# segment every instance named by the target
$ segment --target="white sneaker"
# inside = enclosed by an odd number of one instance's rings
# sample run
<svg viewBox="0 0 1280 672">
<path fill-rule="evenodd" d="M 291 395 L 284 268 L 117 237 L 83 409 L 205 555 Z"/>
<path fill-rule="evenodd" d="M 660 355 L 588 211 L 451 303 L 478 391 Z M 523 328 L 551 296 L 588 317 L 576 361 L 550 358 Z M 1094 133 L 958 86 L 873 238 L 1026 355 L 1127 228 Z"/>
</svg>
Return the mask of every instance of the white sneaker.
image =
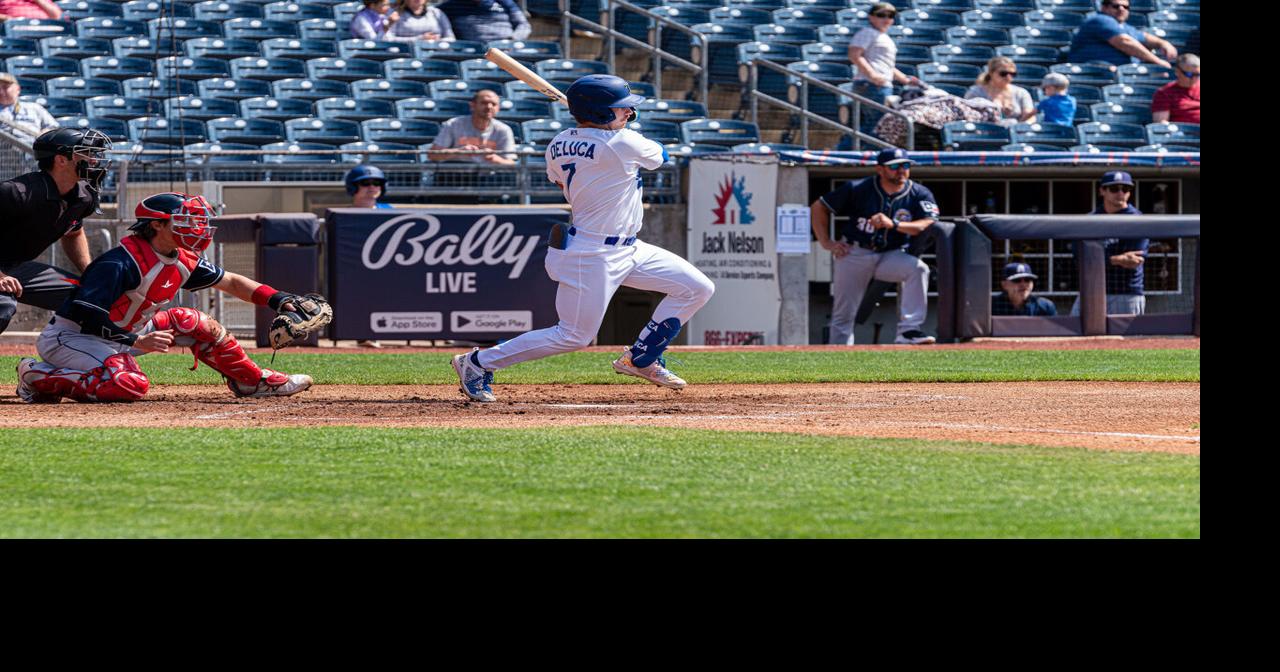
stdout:
<svg viewBox="0 0 1280 672">
<path fill-rule="evenodd" d="M 493 374 L 474 364 L 470 358 L 472 353 L 477 352 L 480 348 L 474 348 L 471 352 L 454 356 L 450 361 L 459 378 L 460 384 L 460 391 L 471 400 L 485 403 L 497 401 L 490 387 L 493 381 Z"/>
<path fill-rule="evenodd" d="M 62 399 L 58 396 L 41 394 L 32 389 L 26 380 L 27 374 L 37 362 L 36 358 L 27 357 L 21 359 L 16 368 L 18 381 L 16 392 L 19 398 L 26 403 L 57 403 Z"/>
<path fill-rule="evenodd" d="M 901 344 L 922 345 L 933 344 L 936 342 L 936 338 L 918 330 L 909 330 L 898 335 L 895 339 L 895 344 Z"/>
<path fill-rule="evenodd" d="M 618 374 L 635 376 L 666 388 L 679 390 L 684 388 L 688 383 L 684 380 L 664 367 L 664 363 L 661 357 L 646 368 L 639 368 L 633 365 L 631 359 L 630 348 L 626 348 L 618 359 L 612 362 L 613 367 Z"/>
<path fill-rule="evenodd" d="M 250 387 L 243 386 L 239 383 L 228 378 L 226 383 L 236 397 L 255 397 L 290 396 L 309 389 L 313 383 L 313 379 L 307 374 L 296 374 L 288 375 L 263 368 L 262 373 L 262 378 L 256 386 Z"/>
</svg>

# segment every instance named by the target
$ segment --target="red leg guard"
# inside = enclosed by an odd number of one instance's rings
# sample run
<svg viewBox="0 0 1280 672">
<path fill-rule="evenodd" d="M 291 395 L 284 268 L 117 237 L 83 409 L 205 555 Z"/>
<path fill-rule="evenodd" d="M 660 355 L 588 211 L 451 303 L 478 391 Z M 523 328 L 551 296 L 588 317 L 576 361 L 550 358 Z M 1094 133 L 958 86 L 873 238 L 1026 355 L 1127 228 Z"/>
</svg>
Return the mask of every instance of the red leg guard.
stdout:
<svg viewBox="0 0 1280 672">
<path fill-rule="evenodd" d="M 140 369 L 132 356 L 123 353 L 110 356 L 104 361 L 104 365 L 87 372 L 67 369 L 53 369 L 46 365 L 33 367 L 24 378 L 28 385 L 39 394 L 60 397 L 66 397 L 80 401 L 135 401 L 141 399 L 149 389 L 149 379 Z"/>
<path fill-rule="evenodd" d="M 247 386 L 256 387 L 262 377 L 262 370 L 247 355 L 234 337 L 214 319 L 192 308 L 178 307 L 159 312 L 151 319 L 157 330 L 170 329 L 178 334 L 194 338 L 197 342 L 192 349 L 199 361 L 203 362 L 229 379 Z"/>
</svg>

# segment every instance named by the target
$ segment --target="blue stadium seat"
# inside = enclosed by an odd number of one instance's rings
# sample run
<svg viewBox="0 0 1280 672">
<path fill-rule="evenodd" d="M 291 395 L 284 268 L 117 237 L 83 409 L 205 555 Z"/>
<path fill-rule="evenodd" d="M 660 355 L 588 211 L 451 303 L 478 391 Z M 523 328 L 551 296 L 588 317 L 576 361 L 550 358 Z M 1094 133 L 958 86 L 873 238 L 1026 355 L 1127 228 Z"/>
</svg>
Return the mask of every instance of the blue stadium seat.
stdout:
<svg viewBox="0 0 1280 672">
<path fill-rule="evenodd" d="M 973 4 L 976 9 L 989 10 L 998 10 L 1022 12 L 1029 11 L 1037 8 L 1033 0 L 974 0 Z"/>
<path fill-rule="evenodd" d="M 722 154 L 733 150 L 729 147 L 719 145 L 680 143 L 670 143 L 663 145 L 673 160 L 684 160 L 712 154 Z"/>
<path fill-rule="evenodd" d="M 678 122 L 708 117 L 706 105 L 697 102 L 680 100 L 648 100 L 635 107 L 640 119 L 646 120 Z"/>
<path fill-rule="evenodd" d="M 551 101 L 548 97 L 540 92 L 536 91 L 523 82 L 518 81 L 507 82 L 503 84 L 503 89 L 500 95 L 504 101 Z"/>
<path fill-rule="evenodd" d="M 1016 62 L 1017 70 L 1016 83 L 1028 88 L 1038 88 L 1042 79 L 1050 71 L 1047 67 L 1037 64 Z"/>
<path fill-rule="evenodd" d="M 836 24 L 856 31 L 864 27 L 868 27 L 868 11 L 864 8 L 853 7 L 836 11 Z"/>
<path fill-rule="evenodd" d="M 789 27 L 810 27 L 815 28 L 826 25 L 836 24 L 837 20 L 833 11 L 818 9 L 785 8 L 772 11 L 770 22 Z"/>
<path fill-rule="evenodd" d="M 440 122 L 446 121 L 451 118 L 470 114 L 470 106 L 465 100 L 449 99 L 436 99 L 424 97 L 406 99 L 395 101 L 396 116 L 402 119 L 422 119 Z"/>
<path fill-rule="evenodd" d="M 50 79 L 44 82 L 43 93 L 50 96 L 86 99 L 104 95 L 119 95 L 123 92 L 121 83 L 113 80 L 100 80 L 88 79 L 78 76 L 61 77 Z M 35 93 L 27 81 L 20 80 L 24 92 Z"/>
<path fill-rule="evenodd" d="M 232 39 L 217 37 L 201 37 L 184 41 L 183 46 L 186 55 L 193 58 L 216 58 L 228 61 L 238 58 L 261 56 L 261 50 L 258 42 L 254 40 Z"/>
<path fill-rule="evenodd" d="M 759 41 L 766 41 L 785 44 L 790 44 L 798 46 L 818 40 L 817 28 L 800 26 L 786 26 L 774 23 L 755 26 L 753 30 L 754 40 Z"/>
<path fill-rule="evenodd" d="M 21 56 L 28 56 L 37 52 L 39 43 L 37 40 L 28 38 L 20 38 L 0 37 L 0 59 L 6 59 L 10 57 Z"/>
<path fill-rule="evenodd" d="M 897 24 L 919 28 L 930 28 L 945 29 L 961 25 L 961 14 L 944 11 L 938 11 L 927 9 L 909 9 L 898 13 Z"/>
<path fill-rule="evenodd" d="M 970 10 L 974 7 L 972 0 L 911 0 L 907 3 L 914 9 L 926 9 L 938 11 L 963 12 Z"/>
<path fill-rule="evenodd" d="M 773 154 L 782 151 L 807 151 L 808 148 L 802 145 L 775 143 L 746 143 L 731 147 L 730 150 L 737 153 L 762 154 L 762 155 Z"/>
<path fill-rule="evenodd" d="M 1048 66 L 1057 62 L 1061 53 L 1058 49 L 1051 47 L 1029 47 L 1017 45 L 1003 45 L 995 48 L 996 55 L 1009 58 L 1020 64 L 1030 63 L 1044 66 Z"/>
<path fill-rule="evenodd" d="M 232 78 L 216 78 L 207 80 L 202 80 L 197 83 L 200 96 L 229 99 L 237 101 L 253 97 L 271 95 L 271 86 L 268 82 L 256 80 L 239 80 Z"/>
<path fill-rule="evenodd" d="M 420 82 L 404 80 L 398 80 L 394 81 L 381 78 L 370 78 L 356 81 L 350 83 L 351 97 L 358 99 L 383 100 L 392 102 L 405 98 L 422 97 L 428 93 L 425 84 Z"/>
<path fill-rule="evenodd" d="M 551 115 L 551 102 L 545 98 L 541 100 L 519 100 L 503 99 L 500 104 L 499 118 L 511 124 L 516 124 L 533 119 L 545 118 Z"/>
<path fill-rule="evenodd" d="M 309 101 L 298 99 L 278 99 L 267 96 L 259 96 L 238 100 L 239 110 L 239 116 L 246 118 L 257 118 L 278 121 L 312 116 L 314 112 L 313 104 Z"/>
<path fill-rule="evenodd" d="M 345 59 L 359 58 L 365 60 L 381 62 L 397 58 L 412 57 L 414 52 L 412 45 L 394 42 L 387 42 L 359 39 L 346 39 L 338 43 L 338 56 Z"/>
<path fill-rule="evenodd" d="M 232 2 L 224 0 L 207 0 L 193 5 L 194 19 L 206 21 L 223 21 L 235 18 L 263 18 L 264 14 L 262 6 L 245 2 Z"/>
<path fill-rule="evenodd" d="M 131 0 L 121 5 L 123 19 L 137 21 L 145 21 L 158 18 L 162 15 L 187 18 L 191 18 L 193 14 L 192 7 L 188 4 L 169 1 L 162 2 L 155 0 Z"/>
<path fill-rule="evenodd" d="M 87 78 L 96 79 L 104 79 L 125 80 L 138 77 L 147 77 L 153 75 L 153 63 L 148 59 L 136 57 L 120 58 L 112 56 L 100 56 L 83 59 L 79 62 L 82 75 Z"/>
<path fill-rule="evenodd" d="M 1021 123 L 1014 126 L 1011 133 L 1012 142 L 1054 146 L 1064 148 L 1077 144 L 1077 135 L 1074 127 L 1060 124 L 1043 124 L 1036 122 L 1030 123 Z"/>
<path fill-rule="evenodd" d="M 641 134 L 645 137 L 660 144 L 665 144 L 681 141 L 680 126 L 671 122 L 637 120 L 627 125 L 628 128 Z"/>
<path fill-rule="evenodd" d="M 379 77 L 383 75 L 383 68 L 381 63 L 377 61 L 360 59 L 326 58 L 317 58 L 306 61 L 306 71 L 309 77 L 314 80 L 333 80 L 348 82 Z"/>
<path fill-rule="evenodd" d="M 758 143 L 760 139 L 759 128 L 753 123 L 744 121 L 717 119 L 699 119 L 679 123 L 679 142 L 695 145 L 716 145 L 729 147 L 750 143 Z M 651 138 L 665 145 L 666 141 Z M 648 132 L 645 137 L 651 137 Z"/>
<path fill-rule="evenodd" d="M 369 99 L 359 99 L 347 97 L 336 97 L 317 100 L 314 104 L 315 110 L 315 116 L 321 119 L 333 119 L 360 122 L 372 119 L 388 117 L 394 114 L 394 108 L 392 102 L 383 100 Z"/>
<path fill-rule="evenodd" d="M 1008 44 L 1010 40 L 1010 31 L 998 28 L 975 28 L 964 26 L 956 26 L 946 30 L 945 39 L 948 44 L 967 46 L 973 45 L 994 47 Z"/>
<path fill-rule="evenodd" d="M 298 23 L 298 36 L 302 39 L 327 40 L 334 42 L 350 37 L 349 27 L 345 25 L 340 25 L 332 19 L 310 19 Z"/>
<path fill-rule="evenodd" d="M 631 81 L 633 82 L 629 82 L 629 86 L 631 93 L 642 96 L 646 98 L 654 98 L 658 95 L 652 83 Z"/>
<path fill-rule="evenodd" d="M 1090 12 L 1096 10 L 1099 3 L 1095 0 L 1035 0 L 1036 7 L 1042 10 L 1060 11 L 1067 12 Z"/>
<path fill-rule="evenodd" d="M 253 164 L 262 161 L 262 156 L 249 154 L 237 154 L 236 152 L 259 150 L 257 146 L 246 144 L 232 143 L 207 142 L 203 143 L 193 143 L 183 147 L 185 161 L 194 164 Z M 225 154 L 211 154 L 193 155 L 189 152 L 212 152 Z"/>
<path fill-rule="evenodd" d="M 69 116 L 85 116 L 87 107 L 82 99 L 66 97 L 51 97 L 41 94 L 22 94 L 19 99 L 23 103 L 40 105 L 54 117 Z"/>
<path fill-rule="evenodd" d="M 261 150 L 277 151 L 282 153 L 264 155 L 262 159 L 264 163 L 277 164 L 337 164 L 340 160 L 339 153 L 310 153 L 316 150 L 334 150 L 334 145 L 310 142 L 283 142 L 262 146 Z"/>
<path fill-rule="evenodd" d="M 709 10 L 708 23 L 729 24 L 733 23 L 751 26 L 772 22 L 772 17 L 769 11 L 761 9 L 745 8 L 720 7 Z"/>
<path fill-rule="evenodd" d="M 418 151 L 399 153 L 400 150 L 417 150 L 419 146 L 395 142 L 370 142 L 362 141 L 341 145 L 338 149 L 342 151 L 341 158 L 343 163 L 377 162 L 382 164 L 389 163 L 418 163 Z M 362 152 L 376 152 L 379 154 L 367 154 Z M 390 153 L 394 150 L 398 153 Z"/>
<path fill-rule="evenodd" d="M 239 107 L 235 100 L 212 98 L 202 98 L 198 96 L 181 96 L 164 100 L 163 105 L 164 116 L 168 118 L 176 118 L 195 119 L 203 121 L 231 116 L 237 116 L 239 112 Z"/>
<path fill-rule="evenodd" d="M 1155 4 L 1158 10 L 1176 11 L 1199 12 L 1201 4 L 1199 0 L 1156 0 Z"/>
<path fill-rule="evenodd" d="M 1071 41 L 1071 33 L 1065 30 L 1051 29 L 1045 29 L 1024 26 L 1014 28 L 1009 31 L 1009 43 L 1026 47 L 1052 47 L 1056 48 L 1069 45 Z"/>
<path fill-rule="evenodd" d="M 803 45 L 800 49 L 800 58 L 795 60 L 849 64 L 849 60 L 846 49 L 820 42 Z M 739 62 L 743 62 L 742 47 L 747 45 L 739 45 Z M 740 75 L 744 73 L 744 69 L 740 67 Z M 753 45 L 760 45 L 763 43 L 747 43 Z"/>
<path fill-rule="evenodd" d="M 335 120 L 324 120 L 316 118 L 300 118 L 284 122 L 286 135 L 286 139 L 291 142 L 304 142 L 325 144 L 334 146 L 359 141 L 359 126 L 354 122 Z"/>
<path fill-rule="evenodd" d="M 1127 104 L 1103 102 L 1090 105 L 1091 121 L 1102 122 L 1113 124 L 1119 123 L 1145 125 L 1151 123 L 1151 111 L 1149 103 L 1127 103 Z"/>
<path fill-rule="evenodd" d="M 558 42 L 550 41 L 530 41 L 498 40 L 487 43 L 486 48 L 496 48 L 503 51 L 515 59 L 529 65 L 542 60 L 562 57 L 562 50 Z"/>
<path fill-rule="evenodd" d="M 1086 16 L 1082 13 L 1056 10 L 1034 10 L 1023 14 L 1025 26 L 1043 29 L 1066 30 L 1076 30 L 1083 22 Z"/>
<path fill-rule="evenodd" d="M 195 95 L 197 90 L 197 84 L 189 80 L 163 80 L 151 77 L 138 77 L 122 81 L 123 93 L 126 97 L 142 98 L 147 97 L 162 99 L 185 95 Z"/>
<path fill-rule="evenodd" d="M 286 2 L 276 2 L 265 5 L 264 10 L 264 15 L 267 20 L 287 22 L 297 22 L 308 19 L 323 18 L 333 18 L 332 8 L 323 4 L 311 2 L 304 3 Z"/>
<path fill-rule="evenodd" d="M 962 25 L 974 28 L 985 28 L 1010 29 L 1024 25 L 1023 15 L 1013 11 L 987 10 L 975 9 L 962 13 Z"/>
<path fill-rule="evenodd" d="M 999 124 L 961 121 L 953 121 L 945 124 L 942 130 L 942 141 L 944 145 L 952 149 L 962 151 L 995 151 L 1012 142 L 1010 129 Z"/>
<path fill-rule="evenodd" d="M 1148 25 L 1152 28 L 1160 28 L 1168 30 L 1174 30 L 1179 29 L 1188 31 L 1200 25 L 1200 14 L 1196 12 L 1190 12 L 1177 10 L 1153 12 L 1147 15 Z"/>
<path fill-rule="evenodd" d="M 959 63 L 953 64 L 927 63 L 917 67 L 917 75 L 921 80 L 929 84 L 943 84 L 972 85 L 983 69 L 975 65 Z"/>
<path fill-rule="evenodd" d="M 182 146 L 196 142 L 203 142 L 207 140 L 207 130 L 204 122 L 192 119 L 167 119 L 159 117 L 145 117 L 127 121 L 128 139 L 133 142 L 146 144 L 150 143 Z"/>
<path fill-rule="evenodd" d="M 238 80 L 253 79 L 270 82 L 285 79 L 307 77 L 307 69 L 303 62 L 290 59 L 273 59 L 246 57 L 230 60 L 233 78 Z"/>
<path fill-rule="evenodd" d="M 1171 152 L 1178 153 L 1199 153 L 1201 149 L 1197 146 L 1175 145 L 1144 145 L 1127 151 L 1142 152 L 1169 153 Z"/>
<path fill-rule="evenodd" d="M 1092 122 L 1079 125 L 1076 129 L 1080 144 L 1109 145 L 1132 147 L 1136 147 L 1147 143 L 1145 129 L 1141 126 L 1130 124 L 1109 124 L 1097 122 Z"/>
<path fill-rule="evenodd" d="M 128 98 L 118 95 L 102 95 L 92 97 L 84 100 L 84 115 L 93 118 L 106 118 L 126 121 L 130 119 L 161 113 L 161 103 L 155 99 L 145 98 Z"/>
<path fill-rule="evenodd" d="M 469 81 L 458 79 L 445 79 L 428 82 L 429 96 L 437 100 L 450 99 L 470 100 L 478 90 L 485 89 L 492 90 L 501 95 L 503 88 L 501 84 L 488 81 Z"/>
<path fill-rule="evenodd" d="M 1073 82 L 1069 90 L 1070 95 L 1076 98 L 1078 110 L 1078 118 L 1088 116 L 1088 106 L 1102 101 L 1102 95 L 1100 87 L 1085 85 L 1078 85 Z M 1034 100 L 1039 101 L 1043 99 L 1043 91 L 1037 86 L 1032 92 Z"/>
<path fill-rule="evenodd" d="M 919 28 L 908 26 L 895 25 L 890 27 L 888 34 L 899 45 L 910 44 L 931 46 L 945 42 L 947 33 L 942 30 L 934 28 Z"/>
<path fill-rule="evenodd" d="M 46 95 L 45 80 L 27 77 L 18 77 L 17 80 L 22 91 L 26 93 Z"/>
<path fill-rule="evenodd" d="M 744 64 L 739 69 L 739 80 L 745 85 L 749 76 L 748 62 L 754 58 L 784 64 L 801 60 L 802 56 L 801 50 L 794 45 L 780 44 L 768 44 L 760 42 L 749 42 L 737 46 L 739 64 Z M 776 97 L 785 97 L 789 81 L 786 75 L 770 69 L 760 68 L 758 72 L 757 90 Z"/>
<path fill-rule="evenodd" d="M 1130 64 L 1119 66 L 1117 72 L 1117 83 L 1142 86 L 1162 86 L 1176 79 L 1173 72 L 1172 68 L 1165 68 L 1144 63 L 1142 64 Z"/>
<path fill-rule="evenodd" d="M 414 58 L 425 59 L 461 61 L 482 57 L 486 54 L 486 48 L 482 42 L 458 40 L 454 41 L 442 40 L 438 41 L 420 40 L 412 44 Z"/>
<path fill-rule="evenodd" d="M 112 53 L 112 46 L 109 40 L 102 38 L 83 38 L 73 35 L 56 35 L 39 39 L 39 54 L 44 57 L 59 57 L 76 59 L 97 56 L 108 55 Z"/>
<path fill-rule="evenodd" d="M 494 63 L 482 58 L 477 58 L 456 63 L 460 70 L 462 79 L 473 81 L 504 82 L 511 81 L 514 77 L 500 68 Z"/>
<path fill-rule="evenodd" d="M 785 0 L 785 6 L 789 8 L 812 10 L 836 11 L 851 6 L 851 4 L 871 4 L 855 1 L 851 3 L 847 0 Z M 719 4 L 719 2 L 714 2 L 711 4 Z"/>
<path fill-rule="evenodd" d="M 167 57 L 157 61 L 157 76 L 161 78 L 177 77 L 196 80 L 231 76 L 228 61 L 212 58 Z"/>
<path fill-rule="evenodd" d="M 172 39 L 182 40 L 203 37 L 224 37 L 222 24 L 215 21 L 202 21 L 194 19 L 164 17 L 146 21 L 146 31 L 150 38 L 167 45 Z"/>
<path fill-rule="evenodd" d="M 333 42 L 325 40 L 305 40 L 297 38 L 274 38 L 260 41 L 259 46 L 262 57 L 270 59 L 284 58 L 302 61 L 319 58 L 334 57 L 337 53 L 337 47 Z"/>
<path fill-rule="evenodd" d="M 58 20 L 44 19 L 15 18 L 7 20 L 3 23 L 5 36 L 12 38 L 38 39 L 44 37 L 61 34 L 76 34 L 82 37 L 93 37 L 99 35 L 88 35 L 78 32 L 71 22 Z M 89 21 L 89 18 L 82 21 Z"/>
<path fill-rule="evenodd" d="M 233 143 L 249 145 L 256 147 L 282 142 L 285 138 L 283 124 L 279 121 L 260 118 L 242 118 L 229 116 L 211 120 L 206 123 L 209 140 L 221 143 Z"/>
<path fill-rule="evenodd" d="M 60 0 L 57 4 L 62 11 L 61 21 L 75 21 L 90 17 L 108 17 L 123 18 L 123 5 L 117 2 L 94 0 Z"/>
<path fill-rule="evenodd" d="M 336 80 L 312 80 L 304 78 L 291 78 L 270 83 L 270 95 L 278 99 L 295 99 L 304 100 L 312 103 L 323 98 L 338 97 L 345 97 L 350 95 L 350 84 Z"/>
<path fill-rule="evenodd" d="M 124 121 L 113 119 L 97 119 L 81 116 L 68 116 L 55 118 L 59 125 L 66 128 L 79 128 L 84 129 L 91 128 L 99 131 L 108 136 L 114 142 L 129 140 L 129 133 Z"/>
<path fill-rule="evenodd" d="M 749 25 L 705 23 L 690 27 L 704 36 L 691 42 L 690 60 L 699 63 L 705 48 L 709 65 L 708 81 L 712 83 L 725 83 L 734 84 L 738 83 L 736 60 L 736 45 L 753 40 L 753 28 Z M 811 39 L 798 44 L 816 41 Z"/>
<path fill-rule="evenodd" d="M 824 44 L 831 46 L 837 49 L 843 49 L 847 54 L 847 48 L 852 37 L 856 33 L 857 29 L 839 25 L 823 26 L 818 28 L 818 42 Z M 758 42 L 761 44 L 776 44 L 771 42 Z"/>
<path fill-rule="evenodd" d="M 1092 154 L 1137 151 L 1127 148 L 1114 146 L 1098 145 L 1073 145 L 1068 151 L 1080 153 L 1088 153 Z"/>
<path fill-rule="evenodd" d="M 557 135 L 573 125 L 554 119 L 534 119 L 520 123 L 523 142 L 538 144 L 544 144 L 549 142 Z"/>
<path fill-rule="evenodd" d="M 547 79 L 576 79 L 589 74 L 608 74 L 608 64 L 599 61 L 563 59 L 547 59 L 536 63 L 534 68 L 536 73 Z"/>
<path fill-rule="evenodd" d="M 813 113 L 832 118 L 838 114 L 837 109 L 843 98 L 816 86 L 810 86 L 806 100 L 803 93 L 803 82 L 795 77 L 789 79 L 787 99 Z M 789 71 L 812 77 L 829 84 L 837 86 L 851 81 L 853 74 L 851 66 L 847 64 L 799 61 L 787 64 Z"/>
<path fill-rule="evenodd" d="M 515 148 L 517 152 L 534 152 L 529 154 L 525 154 L 517 157 L 518 162 L 522 161 L 524 165 L 537 166 L 546 166 L 546 161 L 545 156 L 546 146 L 529 143 L 517 144 Z M 554 189 L 554 184 L 550 186 Z"/>
<path fill-rule="evenodd" d="M 398 119 L 385 117 L 366 120 L 362 121 L 360 125 L 362 139 L 367 142 L 380 143 L 398 143 L 415 146 L 432 142 L 439 132 L 439 123 L 434 121 L 419 119 Z"/>
<path fill-rule="evenodd" d="M 1188 123 L 1165 123 L 1148 124 L 1145 128 L 1146 139 L 1151 144 L 1190 146 L 1198 148 L 1200 144 L 1200 125 Z"/>
<path fill-rule="evenodd" d="M 34 55 L 30 56 L 16 56 L 5 59 L 6 72 L 18 76 L 44 79 L 67 76 L 74 76 L 80 74 L 80 63 L 77 59 L 69 58 L 47 58 L 40 56 Z"/>
<path fill-rule="evenodd" d="M 704 23 L 710 20 L 709 9 L 688 5 L 681 3 L 673 2 L 669 4 L 660 5 L 649 9 L 650 12 L 664 18 L 668 19 L 685 26 L 690 26 L 700 23 Z M 545 56 L 532 62 L 549 58 L 559 58 L 563 56 Z M 675 32 L 664 28 L 664 37 Z M 656 22 L 650 22 L 649 27 L 651 31 L 655 26 Z"/>
<path fill-rule="evenodd" d="M 428 83 L 441 80 L 451 80 L 458 79 L 462 74 L 458 63 L 453 61 L 413 58 L 401 58 L 383 62 L 382 70 L 386 80 Z"/>
<path fill-rule="evenodd" d="M 1115 66 L 1093 63 L 1078 64 L 1074 63 L 1063 63 L 1050 66 L 1051 71 L 1068 75 L 1072 85 L 1104 86 L 1116 83 Z"/>
<path fill-rule="evenodd" d="M 351 2 L 346 2 L 335 5 L 331 9 L 334 20 L 338 21 L 341 25 L 349 25 L 354 15 L 362 10 L 362 3 L 353 1 Z"/>
<path fill-rule="evenodd" d="M 1140 103 L 1149 106 L 1153 96 L 1159 87 L 1124 84 L 1114 84 L 1102 88 L 1102 95 L 1105 102 L 1122 104 L 1133 103 Z"/>
<path fill-rule="evenodd" d="M 261 40 L 284 37 L 299 37 L 298 23 L 279 21 L 272 21 L 265 19 L 235 18 L 223 22 L 222 29 L 225 36 L 230 38 L 251 39 Z M 325 19 L 309 19 L 322 21 Z"/>
<path fill-rule="evenodd" d="M 936 45 L 929 50 L 933 62 L 951 64 L 963 64 L 984 65 L 995 56 L 995 51 L 992 47 L 976 45 L 965 46 L 951 45 Z"/>
<path fill-rule="evenodd" d="M 1039 144 L 1013 143 L 1001 146 L 1000 151 L 1006 152 L 1025 153 L 1046 152 L 1063 151 L 1063 147 L 1053 145 Z"/>
</svg>

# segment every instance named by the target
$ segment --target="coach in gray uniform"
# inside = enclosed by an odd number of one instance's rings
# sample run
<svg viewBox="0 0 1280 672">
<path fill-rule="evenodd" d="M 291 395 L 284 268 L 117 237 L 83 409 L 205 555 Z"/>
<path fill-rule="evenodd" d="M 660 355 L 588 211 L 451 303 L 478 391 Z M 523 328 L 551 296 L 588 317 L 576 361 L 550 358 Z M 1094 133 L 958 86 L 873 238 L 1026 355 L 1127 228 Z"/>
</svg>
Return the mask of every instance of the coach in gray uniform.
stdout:
<svg viewBox="0 0 1280 672">
<path fill-rule="evenodd" d="M 876 175 L 842 185 L 811 204 L 812 228 L 819 244 L 834 255 L 832 292 L 834 303 L 830 327 L 830 343 L 852 345 L 855 316 L 866 290 L 873 279 L 898 283 L 899 319 L 895 344 L 933 344 L 936 339 L 920 330 L 927 316 L 927 285 L 929 270 L 924 262 L 905 251 L 913 238 L 933 224 L 939 212 L 934 196 L 928 189 L 909 179 L 912 162 L 905 151 L 891 148 L 881 151 L 877 157 Z M 848 218 L 835 241 L 828 234 L 830 213 Z"/>
</svg>

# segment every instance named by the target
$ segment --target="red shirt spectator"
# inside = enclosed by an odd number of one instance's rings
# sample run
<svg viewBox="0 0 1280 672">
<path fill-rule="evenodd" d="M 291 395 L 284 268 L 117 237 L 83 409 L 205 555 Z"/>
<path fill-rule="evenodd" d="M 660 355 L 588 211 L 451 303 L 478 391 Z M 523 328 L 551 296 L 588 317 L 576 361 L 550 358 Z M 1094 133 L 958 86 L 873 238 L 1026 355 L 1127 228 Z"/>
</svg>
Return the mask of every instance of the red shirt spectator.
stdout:
<svg viewBox="0 0 1280 672">
<path fill-rule="evenodd" d="M 0 0 L 0 20 L 15 18 L 60 19 L 63 11 L 51 0 Z"/>
<path fill-rule="evenodd" d="M 1189 123 L 1200 124 L 1200 62 L 1198 56 L 1188 53 L 1180 56 L 1174 66 L 1176 81 L 1162 87 L 1154 94 L 1152 102 L 1152 117 L 1154 122 Z"/>
</svg>

